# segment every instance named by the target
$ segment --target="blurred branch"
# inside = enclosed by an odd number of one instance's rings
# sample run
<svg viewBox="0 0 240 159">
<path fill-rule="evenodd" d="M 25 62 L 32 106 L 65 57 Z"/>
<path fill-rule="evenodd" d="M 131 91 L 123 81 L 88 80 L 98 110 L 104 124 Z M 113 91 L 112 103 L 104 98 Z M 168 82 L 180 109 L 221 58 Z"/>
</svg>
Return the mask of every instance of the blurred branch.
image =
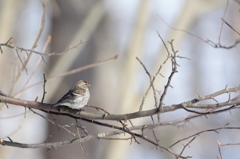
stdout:
<svg viewBox="0 0 240 159">
<path fill-rule="evenodd" d="M 73 46 L 69 46 L 64 52 L 56 53 L 55 52 L 49 53 L 39 52 L 32 49 L 28 49 L 20 47 L 15 46 L 8 44 L 8 41 L 12 39 L 11 37 L 6 43 L 0 43 L 0 48 L 3 47 L 7 47 L 14 50 L 22 52 L 22 51 L 27 52 L 38 54 L 42 56 L 48 56 L 48 57 L 56 55 L 59 56 L 67 53 L 73 49 L 75 49 L 82 44 L 86 42 L 86 41 L 79 40 L 81 41 L 77 44 Z M 29 55 L 30 57 L 30 54 Z"/>
<path fill-rule="evenodd" d="M 36 48 L 42 34 L 44 28 L 45 22 L 45 18 L 47 6 L 47 1 L 40 1 L 40 2 L 42 5 L 42 13 L 40 25 L 39 31 L 37 36 L 35 40 L 31 50 L 32 50 Z M 22 67 L 22 68 L 18 73 L 15 79 L 14 80 L 14 81 L 9 92 L 9 95 L 11 95 L 13 91 L 21 76 L 29 61 L 31 57 L 33 52 L 31 51 L 30 51 L 29 55 L 27 57 L 26 61 L 25 61 L 23 66 Z"/>
<path fill-rule="evenodd" d="M 40 65 L 43 60 L 44 62 L 44 58 L 41 56 L 36 64 L 36 65 L 30 76 L 27 81 L 23 87 L 24 88 L 25 88 L 32 78 L 36 72 L 39 68 Z M 50 43 L 52 39 L 50 35 L 47 37 L 47 39 L 43 48 L 43 53 L 45 53 L 47 49 L 47 48 Z"/>
<path fill-rule="evenodd" d="M 227 0 L 227 2 L 225 10 L 222 19 L 221 17 L 222 22 L 221 29 L 220 29 L 218 42 L 215 42 L 211 40 L 207 39 L 205 39 L 195 34 L 183 29 L 179 29 L 174 27 L 170 25 L 158 14 L 158 16 L 162 22 L 166 24 L 167 26 L 173 30 L 183 32 L 196 38 L 211 46 L 215 48 L 230 49 L 235 48 L 239 43 L 240 45 L 240 39 L 235 40 L 235 41 L 232 45 L 226 46 L 221 44 L 221 37 L 223 29 L 223 25 L 224 23 L 229 26 L 232 30 L 239 34 L 240 33 L 235 30 L 237 29 L 235 29 L 223 19 L 225 19 L 225 16 L 227 12 L 229 4 L 229 0 Z"/>
<path fill-rule="evenodd" d="M 80 67 L 76 69 L 71 70 L 60 74 L 58 74 L 54 76 L 48 78 L 48 82 L 49 81 L 62 77 L 77 73 L 84 70 L 98 66 L 110 61 L 115 60 L 118 58 L 118 55 L 115 55 L 115 56 L 108 59 L 103 60 L 87 65 Z M 22 89 L 13 95 L 15 97 L 21 95 L 19 94 L 27 90 L 28 89 L 40 84 L 44 83 L 44 81 L 40 81 L 40 82 L 35 83 L 28 86 L 23 87 Z"/>
<path fill-rule="evenodd" d="M 218 43 L 220 44 L 221 42 L 221 38 L 224 24 L 224 21 L 222 21 L 221 27 L 219 35 L 219 36 L 218 40 L 219 39 Z M 229 0 L 227 0 L 226 9 L 225 7 L 224 13 L 222 19 L 221 17 L 222 20 L 225 19 L 226 14 L 229 6 Z"/>
</svg>

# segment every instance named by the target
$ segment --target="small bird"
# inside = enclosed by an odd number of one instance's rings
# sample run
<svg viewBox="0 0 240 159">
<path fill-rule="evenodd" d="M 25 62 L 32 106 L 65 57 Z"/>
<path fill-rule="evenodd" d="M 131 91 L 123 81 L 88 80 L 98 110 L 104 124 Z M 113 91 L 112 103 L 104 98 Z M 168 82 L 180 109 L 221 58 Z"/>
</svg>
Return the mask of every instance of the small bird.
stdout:
<svg viewBox="0 0 240 159">
<path fill-rule="evenodd" d="M 72 109 L 81 109 L 83 107 L 87 104 L 90 97 L 90 93 L 88 88 L 90 85 L 87 81 L 83 80 L 81 80 L 77 82 L 74 87 L 71 88 L 57 103 L 53 105 L 53 107 L 64 106 L 66 106 Z"/>
</svg>

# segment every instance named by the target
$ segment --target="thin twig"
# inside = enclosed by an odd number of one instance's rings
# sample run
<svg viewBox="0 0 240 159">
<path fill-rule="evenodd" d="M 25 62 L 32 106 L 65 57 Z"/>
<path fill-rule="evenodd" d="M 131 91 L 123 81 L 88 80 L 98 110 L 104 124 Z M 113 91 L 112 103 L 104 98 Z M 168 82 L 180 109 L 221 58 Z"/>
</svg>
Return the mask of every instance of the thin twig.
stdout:
<svg viewBox="0 0 240 159">
<path fill-rule="evenodd" d="M 221 17 L 222 21 L 221 27 L 219 35 L 219 39 L 218 43 L 221 44 L 221 37 L 224 24 L 224 20 L 226 15 L 226 13 L 228 9 L 229 4 L 229 0 L 227 0 L 227 2 L 225 10 L 222 18 Z"/>
<path fill-rule="evenodd" d="M 222 155 L 220 147 L 221 144 L 220 141 L 217 141 L 219 153 L 220 155 L 220 159 L 222 159 Z"/>
<path fill-rule="evenodd" d="M 21 63 L 26 72 L 27 76 L 28 74 L 28 72 L 26 67 L 24 67 L 24 64 L 18 52 L 19 51 L 15 49 L 17 55 L 19 60 Z"/>
<path fill-rule="evenodd" d="M 228 23 L 223 19 L 221 18 L 222 21 L 227 25 L 235 32 L 239 35 L 240 35 L 240 33 L 235 29 Z"/>
<path fill-rule="evenodd" d="M 78 121 L 76 118 L 76 127 L 79 140 L 80 139 L 82 138 L 78 127 Z M 88 155 L 88 154 L 85 149 L 82 142 L 78 142 L 80 143 L 80 146 L 82 150 L 83 153 L 84 151 L 84 154 Z"/>
<path fill-rule="evenodd" d="M 44 73 L 43 75 L 44 79 L 43 88 L 43 94 L 42 98 L 41 103 L 43 103 L 46 93 L 47 93 L 45 89 L 45 85 L 47 81 Z"/>
<path fill-rule="evenodd" d="M 157 106 L 156 92 L 154 87 L 154 83 L 155 77 L 153 80 L 152 78 L 146 67 L 138 57 L 136 57 L 136 58 L 142 66 L 144 69 L 146 73 L 149 77 L 150 83 L 150 85 L 147 90 L 142 99 L 139 109 L 139 111 L 143 111 L 142 110 L 146 96 L 147 96 L 150 89 L 151 88 L 152 88 L 154 96 L 155 106 L 156 108 Z"/>
<path fill-rule="evenodd" d="M 106 113 L 106 115 L 111 114 L 109 112 L 102 108 L 94 106 L 86 105 L 85 107 L 93 108 L 97 110 L 98 112 L 100 110 Z"/>
<path fill-rule="evenodd" d="M 225 126 L 213 129 L 210 129 L 204 130 L 189 136 L 179 140 L 176 142 L 170 145 L 169 148 L 171 148 L 180 142 L 196 136 L 198 136 L 203 133 L 208 132 L 213 132 L 218 133 L 217 129 L 218 130 L 227 129 L 233 129 L 233 127 L 225 127 L 230 124 L 226 124 Z M 240 129 L 240 127 L 234 127 L 234 129 Z"/>
<path fill-rule="evenodd" d="M 24 85 L 22 89 L 24 89 L 28 84 L 38 69 L 42 61 L 43 61 L 43 57 L 41 56 L 36 64 L 36 65 L 32 73 L 29 77 L 27 81 Z M 47 38 L 47 39 L 43 48 L 43 53 L 45 53 L 47 49 L 47 48 L 51 41 L 51 38 L 50 34 Z"/>
<path fill-rule="evenodd" d="M 174 50 L 173 44 L 173 40 L 169 42 L 171 46 L 173 54 L 171 57 L 172 67 L 172 71 L 169 77 L 168 78 L 167 84 L 165 85 L 164 90 L 160 98 L 159 105 L 158 109 L 161 111 L 161 108 L 163 104 L 163 101 L 167 93 L 168 89 L 171 85 L 170 86 L 173 75 L 177 72 L 177 66 L 176 57 L 177 51 Z"/>
<path fill-rule="evenodd" d="M 37 112 L 32 109 L 28 109 L 31 111 L 35 114 L 36 114 L 46 120 L 52 124 L 57 126 L 58 129 L 61 128 L 70 134 L 73 134 L 71 135 L 76 136 L 76 134 L 66 128 L 67 127 L 71 127 L 68 125 L 63 125 L 65 126 L 56 123 L 56 122 L 47 118 L 43 115 Z"/>
<path fill-rule="evenodd" d="M 167 26 L 173 30 L 178 31 L 180 31 L 192 36 L 209 45 L 215 48 L 227 49 L 231 49 L 235 47 L 239 44 L 240 44 L 240 39 L 237 39 L 234 43 L 234 44 L 227 46 L 221 45 L 223 44 L 216 43 L 208 39 L 203 39 L 203 38 L 188 31 L 182 29 L 178 29 L 171 26 L 166 22 L 162 19 L 160 15 L 157 16 L 167 25 Z"/>
<path fill-rule="evenodd" d="M 54 56 L 60 56 L 67 53 L 72 50 L 77 48 L 82 44 L 87 42 L 88 41 L 84 41 L 80 40 L 80 42 L 73 46 L 71 46 L 68 48 L 63 52 L 58 52 L 60 53 L 53 52 L 47 53 L 36 51 L 32 49 L 28 49 L 20 47 L 10 45 L 6 43 L 0 43 L 0 47 L 7 47 L 11 49 L 17 50 L 22 52 L 23 51 L 27 53 L 30 52 L 43 56 L 49 56 L 47 57 Z"/>
<path fill-rule="evenodd" d="M 187 146 L 194 140 L 195 140 L 196 137 L 194 137 L 185 145 L 184 146 L 184 147 L 179 155 L 180 156 L 181 156 Z M 178 156 L 177 158 L 179 158 Z"/>
</svg>

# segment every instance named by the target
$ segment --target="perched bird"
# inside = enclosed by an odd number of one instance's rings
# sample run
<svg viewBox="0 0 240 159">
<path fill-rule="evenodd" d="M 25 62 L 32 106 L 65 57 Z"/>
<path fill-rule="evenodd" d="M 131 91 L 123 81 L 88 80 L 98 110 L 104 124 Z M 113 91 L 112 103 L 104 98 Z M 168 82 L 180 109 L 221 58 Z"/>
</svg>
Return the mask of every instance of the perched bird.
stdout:
<svg viewBox="0 0 240 159">
<path fill-rule="evenodd" d="M 53 107 L 64 106 L 66 106 L 72 109 L 80 109 L 86 105 L 87 104 L 90 97 L 90 93 L 88 88 L 90 85 L 89 83 L 84 80 L 81 80 L 77 82 L 74 87 L 71 88 L 57 103 L 53 105 Z"/>
</svg>

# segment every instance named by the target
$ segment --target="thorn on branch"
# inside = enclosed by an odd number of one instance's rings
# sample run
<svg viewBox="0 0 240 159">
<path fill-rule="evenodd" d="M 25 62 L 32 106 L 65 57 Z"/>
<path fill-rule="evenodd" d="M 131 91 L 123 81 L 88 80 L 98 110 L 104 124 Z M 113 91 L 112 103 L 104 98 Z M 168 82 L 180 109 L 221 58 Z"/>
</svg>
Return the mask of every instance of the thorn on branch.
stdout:
<svg viewBox="0 0 240 159">
<path fill-rule="evenodd" d="M 7 94 L 3 93 L 0 89 L 0 95 L 3 96 L 7 96 Z"/>
<path fill-rule="evenodd" d="M 43 85 L 43 94 L 42 98 L 41 103 L 43 103 L 45 96 L 45 95 L 47 92 L 45 90 L 45 85 L 47 81 L 44 73 L 43 76 L 44 80 Z"/>
<path fill-rule="evenodd" d="M 9 40 L 4 44 L 7 45 L 8 45 L 8 44 L 13 38 L 14 37 L 10 37 Z"/>
<path fill-rule="evenodd" d="M 43 143 L 45 143 L 49 140 L 48 139 L 52 137 L 50 134 L 45 140 Z"/>
<path fill-rule="evenodd" d="M 11 141 L 9 142 L 13 142 L 13 141 L 10 137 L 6 137 Z"/>
</svg>

